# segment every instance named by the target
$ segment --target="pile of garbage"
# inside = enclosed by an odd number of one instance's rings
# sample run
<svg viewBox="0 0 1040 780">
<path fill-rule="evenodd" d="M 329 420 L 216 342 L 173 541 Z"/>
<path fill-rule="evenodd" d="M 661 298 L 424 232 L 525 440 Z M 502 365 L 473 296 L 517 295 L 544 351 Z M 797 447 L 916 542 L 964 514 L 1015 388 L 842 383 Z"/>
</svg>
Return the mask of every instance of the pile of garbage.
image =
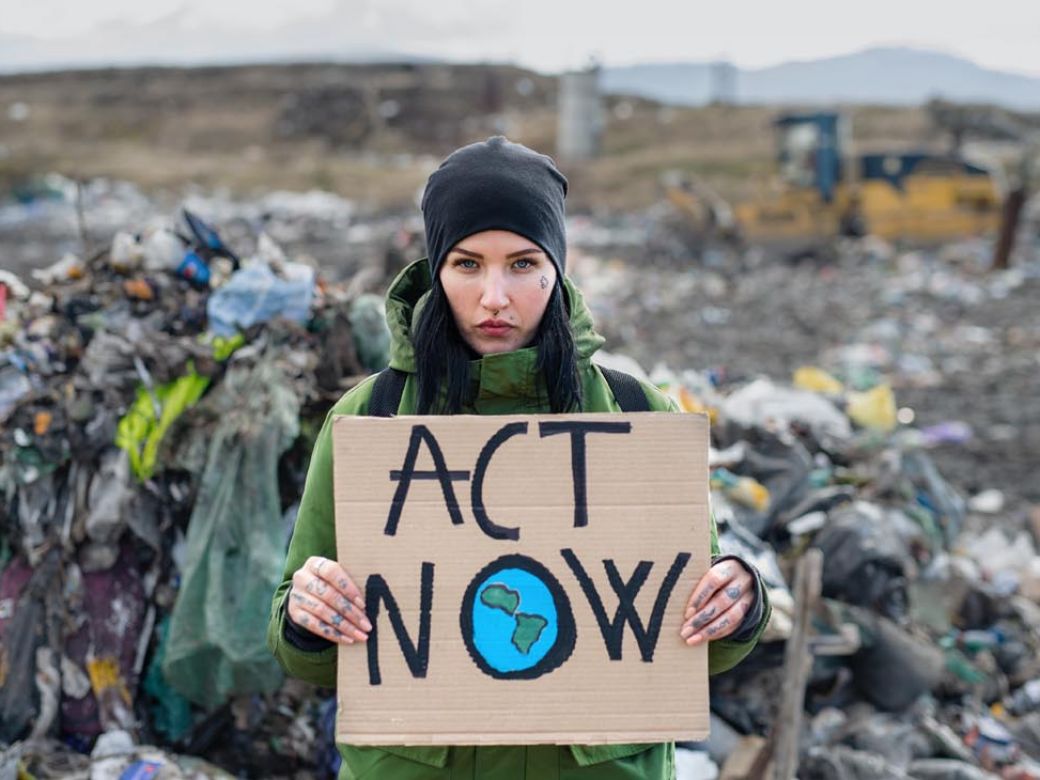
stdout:
<svg viewBox="0 0 1040 780">
<path fill-rule="evenodd" d="M 1008 514 L 1001 491 L 987 490 L 967 499 L 937 470 L 929 449 L 957 432 L 901 424 L 892 386 L 879 373 L 870 378 L 803 365 L 783 385 L 766 378 L 727 383 L 711 371 L 673 371 L 660 364 L 648 378 L 671 394 L 685 411 L 707 413 L 712 420 L 711 489 L 722 549 L 755 561 L 769 588 L 775 614 L 759 646 L 739 667 L 711 681 L 712 733 L 709 741 L 680 752 L 680 779 L 763 777 L 783 724 L 777 715 L 782 692 L 790 677 L 783 651 L 792 633 L 797 608 L 790 588 L 798 561 L 812 548 L 822 553 L 821 600 L 810 610 L 814 659 L 804 692 L 805 724 L 800 740 L 799 778 L 1040 778 L 1040 506 L 1027 515 Z M 607 357 L 612 366 L 638 374 L 640 367 L 629 358 Z"/>
<path fill-rule="evenodd" d="M 905 249 L 873 237 L 836 243 L 825 257 L 789 262 L 763 260 L 755 248 L 719 259 L 689 257 L 685 264 L 663 269 L 645 261 L 640 250 L 623 247 L 624 230 L 607 251 L 595 248 L 568 261 L 607 340 L 648 368 L 661 361 L 670 366 L 706 368 L 728 385 L 752 380 L 759 375 L 785 379 L 796 366 L 810 364 L 845 373 L 851 386 L 867 386 L 882 374 L 891 385 L 902 408 L 920 428 L 946 427 L 946 442 L 931 451 L 942 472 L 969 494 L 998 488 L 1013 510 L 1040 501 L 1040 484 L 1032 477 L 1040 463 L 1040 409 L 1034 401 L 1038 396 L 1037 357 L 1040 341 L 1040 200 L 1037 196 L 1023 225 L 1011 269 L 991 271 L 992 241 L 972 239 L 929 248 Z"/>
<path fill-rule="evenodd" d="M 207 222 L 186 208 L 177 219 L 138 233 L 118 231 L 107 250 L 87 259 L 70 254 L 31 275 L 35 289 L 8 272 L 0 272 L 0 740 L 0 777 L 58 777 L 90 767 L 90 777 L 146 777 L 161 763 L 165 777 L 208 773 L 177 753 L 212 757 L 217 764 L 258 775 L 287 774 L 322 761 L 331 744 L 331 716 L 307 688 L 286 683 L 264 642 L 270 597 L 279 580 L 313 441 L 328 409 L 355 382 L 388 362 L 389 339 L 381 297 L 327 281 L 309 264 L 289 260 L 272 238 L 260 233 L 252 255 L 240 258 Z"/>
<path fill-rule="evenodd" d="M 363 376 L 386 365 L 389 340 L 375 278 L 330 277 L 299 257 L 291 261 L 272 234 L 260 231 L 242 243 L 189 209 L 137 232 L 117 230 L 103 250 L 88 257 L 70 254 L 26 280 L 0 271 L 0 777 L 106 777 L 335 776 L 334 694 L 283 677 L 264 643 L 270 595 L 279 579 L 314 437 L 330 405 Z M 816 362 L 779 352 L 771 358 L 801 367 L 783 383 L 749 368 L 758 359 L 774 377 L 782 375 L 739 326 L 739 278 L 710 268 L 656 278 L 641 266 L 638 287 L 627 270 L 575 256 L 575 271 L 612 338 L 636 358 L 663 357 L 673 366 L 702 365 L 701 372 L 657 365 L 648 375 L 687 411 L 707 413 L 712 421 L 711 489 L 722 547 L 755 561 L 769 587 L 775 615 L 759 647 L 737 668 L 712 680 L 712 736 L 706 743 L 682 746 L 677 760 L 680 779 L 760 777 L 775 753 L 783 724 L 777 713 L 785 679 L 785 648 L 799 622 L 793 575 L 808 549 L 822 552 L 821 598 L 811 609 L 812 668 L 805 687 L 799 778 L 1040 778 L 1040 517 L 1019 494 L 973 489 L 967 497 L 936 463 L 937 452 L 972 436 L 959 419 L 927 424 L 924 398 L 913 411 L 896 399 L 923 388 L 948 366 L 874 348 L 886 334 L 933 334 L 919 318 L 882 326 L 861 300 L 836 345 Z M 671 316 L 672 306 L 699 320 L 696 328 L 677 316 L 671 328 L 690 340 L 740 338 L 747 367 L 732 371 L 664 346 L 654 353 L 645 348 L 646 311 Z M 889 279 L 892 306 L 911 308 L 942 279 L 957 306 L 968 306 L 959 274 L 939 276 L 920 258 Z M 886 274 L 857 265 L 848 278 L 853 299 Z M 405 230 L 387 265 L 420 251 Z M 762 268 L 754 285 L 764 290 L 792 271 Z M 1003 280 L 1010 299 L 1031 284 L 1029 271 Z M 603 362 L 642 375 L 640 363 L 620 355 L 603 355 Z M 585 226 L 589 246 L 624 242 Z M 836 281 L 818 269 L 808 278 L 822 289 Z M 948 348 L 983 341 L 963 330 Z M 333 219 L 350 220 L 334 201 L 327 204 Z M 982 302 L 1002 293 L 989 281 Z M 1034 332 L 1026 325 L 1019 339 L 1028 346 Z"/>
</svg>

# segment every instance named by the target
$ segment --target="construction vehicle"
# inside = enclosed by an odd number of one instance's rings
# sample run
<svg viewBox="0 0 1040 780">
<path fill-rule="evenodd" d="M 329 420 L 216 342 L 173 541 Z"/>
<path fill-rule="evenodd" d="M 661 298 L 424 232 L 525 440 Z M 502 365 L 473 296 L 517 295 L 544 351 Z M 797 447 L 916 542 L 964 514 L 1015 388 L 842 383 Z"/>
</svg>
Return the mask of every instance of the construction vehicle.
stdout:
<svg viewBox="0 0 1040 780">
<path fill-rule="evenodd" d="M 849 154 L 850 140 L 846 118 L 834 112 L 783 114 L 773 122 L 777 133 L 778 185 L 772 193 L 733 206 L 732 213 L 742 239 L 756 243 L 795 244 L 845 235 L 873 234 L 890 240 L 905 239 L 920 242 L 939 242 L 959 237 L 996 232 L 1000 222 L 1002 197 L 993 174 L 987 167 L 966 161 L 958 155 L 923 152 L 901 152 Z M 689 211 L 690 188 L 683 192 L 672 189 L 668 197 L 680 208 Z"/>
<path fill-rule="evenodd" d="M 1027 199 L 1040 189 L 1040 115 L 1019 113 L 990 104 L 957 104 L 935 99 L 927 105 L 932 125 L 949 134 L 952 153 L 958 154 L 967 141 L 1011 144 L 1011 159 L 1008 163 L 1008 180 L 1002 212 L 999 236 L 995 245 L 992 267 L 996 269 L 1008 268 L 1014 248 L 1020 217 Z"/>
</svg>

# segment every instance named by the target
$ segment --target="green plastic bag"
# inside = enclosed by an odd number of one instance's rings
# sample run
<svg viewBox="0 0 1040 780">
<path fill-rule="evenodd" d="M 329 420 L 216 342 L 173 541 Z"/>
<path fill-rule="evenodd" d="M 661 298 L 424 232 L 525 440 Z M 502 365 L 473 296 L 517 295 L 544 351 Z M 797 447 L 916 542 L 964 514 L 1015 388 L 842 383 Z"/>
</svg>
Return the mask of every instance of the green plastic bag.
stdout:
<svg viewBox="0 0 1040 780">
<path fill-rule="evenodd" d="M 265 646 L 270 600 L 281 578 L 286 552 L 277 471 L 279 456 L 290 447 L 298 433 L 299 400 L 284 374 L 270 361 L 252 366 L 232 365 L 221 384 L 207 396 L 205 409 L 217 421 L 214 430 L 202 433 L 208 442 L 207 460 L 187 534 L 185 562 L 180 591 L 171 616 L 169 641 L 162 667 L 163 674 L 172 687 L 193 702 L 210 709 L 220 705 L 233 695 L 274 691 L 283 679 L 279 666 Z"/>
<path fill-rule="evenodd" d="M 196 373 L 191 365 L 188 374 L 151 391 L 143 386 L 138 389 L 134 404 L 118 423 L 115 445 L 128 452 L 131 468 L 140 481 L 148 480 L 155 473 L 158 450 L 164 436 L 175 420 L 187 409 L 195 404 L 206 390 L 210 380 Z"/>
</svg>

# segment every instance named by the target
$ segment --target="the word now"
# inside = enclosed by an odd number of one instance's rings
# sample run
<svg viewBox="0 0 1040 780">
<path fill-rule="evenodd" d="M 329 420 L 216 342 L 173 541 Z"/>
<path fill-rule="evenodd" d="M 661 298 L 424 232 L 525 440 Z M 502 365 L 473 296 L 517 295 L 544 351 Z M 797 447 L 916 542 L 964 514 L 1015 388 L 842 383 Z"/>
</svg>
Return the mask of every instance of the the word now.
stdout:
<svg viewBox="0 0 1040 780">
<path fill-rule="evenodd" d="M 482 672 L 497 679 L 532 679 L 557 669 L 570 657 L 578 637 L 570 599 L 562 584 L 543 563 L 524 555 L 503 555 L 474 574 L 460 603 L 459 622 L 460 633 L 472 659 Z M 527 669 L 504 672 L 491 667 L 475 648 L 473 642 L 473 604 L 477 591 L 490 572 L 509 567 L 526 569 L 544 583 L 552 596 L 556 612 L 556 638 L 553 645 L 540 661 Z M 654 565 L 651 561 L 641 561 L 626 581 L 611 558 L 602 561 L 609 583 L 619 602 L 613 616 L 609 618 L 602 598 L 586 569 L 572 549 L 564 548 L 559 551 L 594 614 L 609 660 L 621 662 L 623 633 L 626 625 L 631 628 L 643 662 L 652 663 L 668 601 L 682 572 L 691 556 L 688 552 L 678 552 L 659 586 L 648 621 L 644 621 L 636 609 L 635 601 Z M 383 607 L 411 675 L 416 678 L 426 678 L 430 660 L 431 613 L 435 597 L 435 565 L 431 562 L 422 562 L 420 573 L 419 622 L 417 640 L 413 641 L 404 622 L 398 602 L 380 574 L 371 574 L 366 581 L 366 612 L 373 626 L 366 645 L 370 685 L 381 685 L 379 660 L 380 612 Z"/>
</svg>

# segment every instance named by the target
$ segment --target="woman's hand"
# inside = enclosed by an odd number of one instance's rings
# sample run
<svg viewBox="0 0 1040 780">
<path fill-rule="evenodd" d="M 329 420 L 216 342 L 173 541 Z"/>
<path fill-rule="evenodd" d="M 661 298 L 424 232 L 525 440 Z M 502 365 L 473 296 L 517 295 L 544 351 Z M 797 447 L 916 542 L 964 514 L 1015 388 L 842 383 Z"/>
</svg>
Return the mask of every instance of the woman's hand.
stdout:
<svg viewBox="0 0 1040 780">
<path fill-rule="evenodd" d="M 723 638 L 735 632 L 754 604 L 756 584 L 753 575 L 735 559 L 728 559 L 715 563 L 695 586 L 688 602 L 680 635 L 689 646 Z"/>
<path fill-rule="evenodd" d="M 293 574 L 292 583 L 288 596 L 288 617 L 297 625 L 316 635 L 341 644 L 352 644 L 357 641 L 366 641 L 372 626 L 364 613 L 364 601 L 359 590 L 350 577 L 337 562 L 326 558 L 312 556 Z"/>
</svg>

